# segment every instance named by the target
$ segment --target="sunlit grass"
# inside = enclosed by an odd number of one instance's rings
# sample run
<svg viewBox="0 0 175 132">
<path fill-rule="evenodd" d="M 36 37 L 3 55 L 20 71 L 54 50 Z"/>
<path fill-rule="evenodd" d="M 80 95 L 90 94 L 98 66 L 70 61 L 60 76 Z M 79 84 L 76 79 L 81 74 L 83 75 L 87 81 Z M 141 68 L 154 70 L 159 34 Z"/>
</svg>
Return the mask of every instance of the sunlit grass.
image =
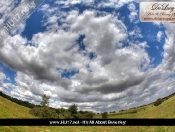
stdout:
<svg viewBox="0 0 175 132">
<path fill-rule="evenodd" d="M 0 96 L 0 118 L 36 118 L 30 114 L 29 113 L 29 108 L 27 108 L 23 106 L 19 105 L 4 98 Z"/>
</svg>

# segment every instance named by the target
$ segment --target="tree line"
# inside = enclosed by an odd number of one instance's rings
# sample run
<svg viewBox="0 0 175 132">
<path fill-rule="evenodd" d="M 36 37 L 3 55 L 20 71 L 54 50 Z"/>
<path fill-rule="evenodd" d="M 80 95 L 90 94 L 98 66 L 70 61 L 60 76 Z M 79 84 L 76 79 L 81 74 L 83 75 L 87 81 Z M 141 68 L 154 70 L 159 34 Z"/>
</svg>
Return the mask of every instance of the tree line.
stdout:
<svg viewBox="0 0 175 132">
<path fill-rule="evenodd" d="M 28 102 L 27 101 L 23 101 L 16 98 L 14 98 L 5 94 L 4 93 L 0 91 L 0 96 L 1 96 L 13 102 L 18 104 L 29 108 L 33 108 L 37 106 L 36 105 Z"/>
<path fill-rule="evenodd" d="M 78 106 L 74 104 L 73 104 L 67 109 L 63 108 L 59 108 L 57 109 L 48 107 L 49 103 L 49 97 L 45 95 L 42 96 L 42 102 L 41 100 L 40 106 L 34 107 L 30 109 L 29 113 L 35 116 L 42 118 L 55 118 L 59 119 L 57 118 L 70 119 L 92 119 L 94 115 L 94 113 L 90 111 L 78 111 Z"/>
</svg>

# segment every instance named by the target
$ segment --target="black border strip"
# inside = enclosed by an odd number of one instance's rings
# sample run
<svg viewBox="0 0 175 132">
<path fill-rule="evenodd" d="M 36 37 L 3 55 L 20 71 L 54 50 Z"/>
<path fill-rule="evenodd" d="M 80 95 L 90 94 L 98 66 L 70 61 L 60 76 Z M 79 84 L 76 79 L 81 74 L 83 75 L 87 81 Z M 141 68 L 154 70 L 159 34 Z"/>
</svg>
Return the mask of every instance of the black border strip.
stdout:
<svg viewBox="0 0 175 132">
<path fill-rule="evenodd" d="M 0 119 L 0 126 L 175 126 L 175 119 L 126 119 L 123 118 L 119 119 Z"/>
</svg>

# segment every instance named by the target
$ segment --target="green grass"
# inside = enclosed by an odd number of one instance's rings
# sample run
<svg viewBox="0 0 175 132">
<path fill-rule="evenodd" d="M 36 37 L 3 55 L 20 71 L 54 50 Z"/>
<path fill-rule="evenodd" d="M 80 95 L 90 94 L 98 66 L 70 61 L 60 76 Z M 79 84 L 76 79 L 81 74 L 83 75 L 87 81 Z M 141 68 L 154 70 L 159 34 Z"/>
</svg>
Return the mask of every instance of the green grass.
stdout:
<svg viewBox="0 0 175 132">
<path fill-rule="evenodd" d="M 29 113 L 29 108 L 27 108 L 23 106 L 19 105 L 4 98 L 0 96 L 0 118 L 36 118 L 30 114 Z"/>
<path fill-rule="evenodd" d="M 155 106 L 152 104 L 141 107 L 135 108 L 136 109 L 131 109 L 116 113 L 112 113 L 108 114 L 108 118 L 175 118 L 175 96 L 172 97 L 165 101 L 160 105 L 159 106 Z M 94 119 L 95 118 L 101 118 L 101 117 L 100 113 L 99 115 L 95 115 Z M 137 111 L 137 113 L 133 113 L 125 114 L 125 113 L 130 112 L 132 111 Z M 123 113 L 124 114 L 119 115 L 117 114 L 119 113 Z"/>
<path fill-rule="evenodd" d="M 156 127 L 152 126 L 144 126 L 140 127 L 136 126 L 132 127 L 128 126 L 59 126 L 55 127 L 49 126 L 37 126 L 33 127 L 25 126 L 2 126 L 4 127 L 0 127 L 0 132 L 175 132 L 175 127 L 163 126 Z M 174 96 L 169 99 L 163 102 L 161 105 L 157 106 L 149 105 L 133 109 L 127 110 L 122 113 L 127 112 L 135 110 L 137 111 L 137 113 L 129 114 L 117 115 L 117 113 L 109 114 L 108 118 L 175 118 L 175 96 Z M 29 114 L 29 109 L 27 108 L 14 103 L 2 97 L 0 97 L 0 118 L 37 118 Z M 101 116 L 96 114 L 95 118 L 101 118 Z"/>
</svg>

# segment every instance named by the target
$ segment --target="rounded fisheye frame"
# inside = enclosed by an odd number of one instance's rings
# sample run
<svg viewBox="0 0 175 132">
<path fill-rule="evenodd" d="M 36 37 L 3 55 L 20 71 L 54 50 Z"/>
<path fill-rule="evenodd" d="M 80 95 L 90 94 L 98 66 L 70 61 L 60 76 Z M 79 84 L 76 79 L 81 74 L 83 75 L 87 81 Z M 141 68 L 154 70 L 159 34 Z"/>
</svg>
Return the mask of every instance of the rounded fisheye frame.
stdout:
<svg viewBox="0 0 175 132">
<path fill-rule="evenodd" d="M 6 0 L 0 0 L 2 4 L 0 7 L 1 18 L 0 23 L 0 39 L 4 40 L 2 45 L 0 45 L 0 126 L 0 130 L 4 132 L 8 129 L 18 131 L 41 131 L 54 132 L 66 130 L 72 132 L 78 131 L 97 132 L 105 131 L 116 132 L 134 132 L 140 131 L 145 132 L 158 131 L 164 131 L 175 132 L 175 127 L 168 126 L 175 126 L 175 100 L 175 37 L 175 23 L 170 22 L 170 18 L 167 13 L 175 12 L 175 1 L 137 0 L 47 0 L 38 6 L 43 0 L 13 0 L 11 4 Z M 108 126 L 106 127 L 86 127 L 88 126 Z M 167 22 L 158 22 L 163 18 Z M 142 12 L 143 21 L 139 20 Z M 168 15 L 164 17 L 158 17 L 164 14 Z M 118 126 L 129 126 L 119 128 Z M 37 126 L 35 127 L 28 127 L 26 126 Z M 9 118 L 8 120 L 1 118 Z M 161 126 L 156 128 L 157 125 Z"/>
</svg>

